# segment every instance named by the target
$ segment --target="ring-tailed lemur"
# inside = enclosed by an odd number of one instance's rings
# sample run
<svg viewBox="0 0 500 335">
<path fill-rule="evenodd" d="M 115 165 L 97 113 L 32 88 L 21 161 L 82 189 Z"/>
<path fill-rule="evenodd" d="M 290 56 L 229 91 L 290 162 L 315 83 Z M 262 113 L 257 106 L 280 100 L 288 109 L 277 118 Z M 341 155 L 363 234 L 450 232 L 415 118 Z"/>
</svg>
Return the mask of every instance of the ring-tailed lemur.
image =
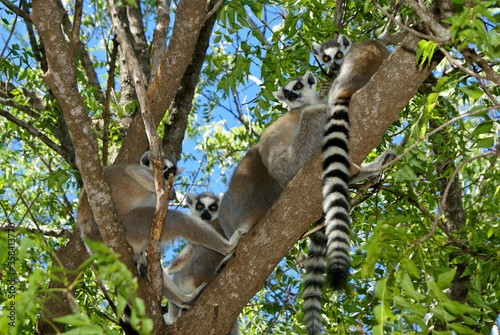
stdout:
<svg viewBox="0 0 500 335">
<path fill-rule="evenodd" d="M 149 239 L 150 230 L 156 207 L 156 199 L 154 181 L 151 168 L 145 166 L 133 165 L 115 165 L 104 168 L 104 177 L 110 188 L 113 202 L 122 221 L 127 241 L 131 245 L 139 274 L 145 275 L 147 267 L 146 249 Z M 226 255 L 234 249 L 240 236 L 245 233 L 243 229 L 236 231 L 228 241 L 207 223 L 189 214 L 169 209 L 166 216 L 161 238 L 162 243 L 166 243 L 176 238 L 181 237 L 196 244 L 202 245 Z M 82 189 L 77 210 L 77 221 L 82 238 L 94 241 L 102 242 L 102 238 L 95 222 L 85 190 Z M 178 289 L 169 276 L 163 276 L 163 294 L 171 301 L 182 307 L 186 307 L 197 295 L 202 288 L 190 295 L 185 294 Z M 169 161 L 167 167 L 171 168 L 175 165 Z M 144 155 L 140 162 L 145 163 Z M 177 168 L 177 173 L 181 170 Z"/>
<path fill-rule="evenodd" d="M 104 174 L 104 178 L 110 187 L 113 202 L 118 216 L 122 217 L 129 211 L 138 207 L 156 207 L 156 193 L 153 174 L 150 159 L 150 152 L 145 152 L 140 160 L 140 164 L 118 165 L 107 166 L 103 170 Z M 77 221 L 82 237 L 92 240 L 102 240 L 96 224 L 95 224 L 85 188 L 83 188 L 79 197 L 79 202 L 77 210 Z M 163 157 L 164 163 L 164 178 L 167 180 L 170 173 L 174 173 L 174 178 L 185 169 L 177 167 L 168 157 Z M 144 274 L 144 264 L 137 263 L 138 267 L 139 273 Z"/>
<path fill-rule="evenodd" d="M 326 105 L 318 101 L 316 93 L 316 80 L 313 74 L 309 71 L 303 76 L 290 80 L 284 87 L 273 93 L 280 100 L 288 105 L 289 111 L 266 129 L 262 135 L 259 143 L 248 151 L 236 168 L 230 181 L 228 189 L 221 202 L 219 219 L 226 236 L 231 236 L 234 231 L 239 228 L 251 229 L 264 215 L 279 196 L 287 184 L 312 154 L 320 147 L 322 139 L 322 131 L 326 118 Z"/>
<path fill-rule="evenodd" d="M 325 255 L 328 260 L 327 275 L 330 286 L 335 289 L 339 289 L 345 284 L 349 270 L 350 212 L 349 182 L 368 177 L 377 173 L 363 173 L 363 170 L 379 167 L 396 154 L 390 149 L 370 164 L 362 164 L 360 172 L 357 176 L 351 176 L 350 169 L 350 160 L 348 147 L 349 133 L 349 122 L 348 111 L 350 100 L 353 94 L 367 83 L 389 54 L 388 49 L 380 42 L 372 40 L 351 44 L 347 37 L 340 35 L 338 39 L 329 40 L 321 45 L 313 43 L 312 50 L 314 55 L 332 70 L 340 70 L 329 92 L 327 109 L 328 119 L 324 132 L 322 163 L 323 167 L 323 209 L 325 217 L 325 229 L 316 232 L 311 242 L 310 257 L 306 265 L 307 274 L 304 283 L 304 316 L 307 334 L 311 335 L 319 333 L 322 329 L 321 306 L 321 297 L 323 282 L 323 274 L 326 266 Z"/>
<path fill-rule="evenodd" d="M 164 275 L 168 275 L 173 273 L 173 281 L 182 292 L 189 293 L 193 292 L 204 283 L 209 283 L 214 279 L 217 273 L 217 268 L 224 258 L 224 256 L 217 252 L 200 245 L 189 244 L 181 252 L 171 263 L 165 271 Z M 186 198 L 191 214 L 205 221 L 214 228 L 217 232 L 223 236 L 223 232 L 219 223 L 218 214 L 221 196 L 208 192 L 195 195 L 187 192 Z M 168 313 L 165 317 L 165 320 L 168 325 L 173 325 L 181 314 L 182 310 L 173 304 L 168 304 Z M 228 335 L 239 335 L 238 324 L 237 320 L 231 331 Z"/>
</svg>

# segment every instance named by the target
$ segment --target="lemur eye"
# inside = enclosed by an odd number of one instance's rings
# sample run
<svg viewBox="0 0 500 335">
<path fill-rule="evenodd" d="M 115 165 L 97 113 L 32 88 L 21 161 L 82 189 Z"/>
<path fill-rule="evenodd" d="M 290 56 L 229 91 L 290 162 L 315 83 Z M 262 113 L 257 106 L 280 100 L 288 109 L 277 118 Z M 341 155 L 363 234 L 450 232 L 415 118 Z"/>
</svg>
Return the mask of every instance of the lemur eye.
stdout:
<svg viewBox="0 0 500 335">
<path fill-rule="evenodd" d="M 294 87 L 295 90 L 298 90 L 303 88 L 303 84 L 301 83 L 297 83 Z"/>
<path fill-rule="evenodd" d="M 343 57 L 343 53 L 341 52 L 337 52 L 336 56 L 335 54 L 336 59 L 341 59 Z"/>
<path fill-rule="evenodd" d="M 285 98 L 288 98 L 289 92 L 288 90 L 284 90 L 284 94 Z"/>
<path fill-rule="evenodd" d="M 323 61 L 325 62 L 329 62 L 331 58 L 330 56 L 326 55 L 323 56 Z"/>
<path fill-rule="evenodd" d="M 198 210 L 202 210 L 204 206 L 202 204 L 198 203 L 197 205 L 196 203 L 196 209 Z"/>
<path fill-rule="evenodd" d="M 216 207 L 218 206 L 214 204 L 214 205 L 209 206 L 209 209 L 212 211 L 216 211 L 218 207 Z"/>
</svg>

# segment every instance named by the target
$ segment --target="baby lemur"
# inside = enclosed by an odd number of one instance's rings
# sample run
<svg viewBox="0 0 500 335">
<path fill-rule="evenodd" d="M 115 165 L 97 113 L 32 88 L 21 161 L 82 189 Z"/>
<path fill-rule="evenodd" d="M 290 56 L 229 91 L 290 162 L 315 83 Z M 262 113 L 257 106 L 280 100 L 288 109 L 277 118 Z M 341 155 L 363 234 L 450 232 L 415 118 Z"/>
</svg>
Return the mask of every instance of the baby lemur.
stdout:
<svg viewBox="0 0 500 335">
<path fill-rule="evenodd" d="M 179 289 L 187 294 L 193 292 L 204 283 L 209 283 L 216 277 L 217 268 L 225 257 L 217 252 L 200 245 L 188 244 L 181 252 L 171 263 L 167 269 L 165 269 L 164 276 L 173 273 L 173 281 Z M 220 200 L 220 196 L 209 192 L 196 195 L 187 192 L 186 199 L 192 215 L 200 218 L 209 224 L 222 235 L 224 234 L 220 226 L 218 216 Z M 168 308 L 168 313 L 165 318 L 166 324 L 173 325 L 181 314 L 181 309 L 173 304 L 169 303 Z M 229 335 L 238 335 L 238 322 L 235 322 Z"/>
<path fill-rule="evenodd" d="M 144 276 L 147 268 L 146 248 L 149 240 L 150 229 L 155 212 L 156 200 L 154 180 L 151 168 L 147 161 L 148 152 L 141 159 L 141 165 L 134 164 L 128 165 L 115 165 L 104 168 L 104 177 L 111 190 L 112 199 L 118 215 L 122 218 L 122 222 L 127 240 L 133 249 L 134 257 L 139 273 Z M 178 237 L 182 237 L 191 242 L 202 245 L 226 255 L 234 249 L 239 238 L 245 231 L 239 230 L 227 240 L 208 224 L 202 220 L 189 214 L 169 209 L 166 216 L 161 238 L 162 243 L 166 243 Z M 83 239 L 102 242 L 102 238 L 96 224 L 84 189 L 82 189 L 77 210 L 77 222 Z M 168 276 L 164 276 L 164 283 L 163 292 L 168 299 L 182 307 L 186 306 L 197 295 L 186 295 L 179 290 Z M 176 169 L 174 164 L 167 160 L 166 163 L 165 174 L 168 179 L 168 169 L 174 169 L 178 173 L 181 169 Z"/>
</svg>

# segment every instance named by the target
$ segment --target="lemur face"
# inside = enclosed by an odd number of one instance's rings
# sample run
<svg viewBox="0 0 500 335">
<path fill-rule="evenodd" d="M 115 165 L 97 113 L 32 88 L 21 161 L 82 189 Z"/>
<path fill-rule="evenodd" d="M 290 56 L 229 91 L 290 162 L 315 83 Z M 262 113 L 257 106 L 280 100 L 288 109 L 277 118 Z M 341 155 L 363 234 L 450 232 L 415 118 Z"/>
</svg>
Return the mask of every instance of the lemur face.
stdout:
<svg viewBox="0 0 500 335">
<path fill-rule="evenodd" d="M 174 175 L 174 178 L 181 173 L 184 169 L 185 168 L 181 168 L 177 167 L 175 163 L 174 163 L 169 159 L 165 156 L 163 156 L 164 164 L 163 174 L 166 181 L 171 173 Z M 150 156 L 150 152 L 146 152 L 142 157 L 140 162 L 142 166 L 149 167 L 147 168 L 152 168 Z"/>
<path fill-rule="evenodd" d="M 187 201 L 192 215 L 199 217 L 205 221 L 210 221 L 216 219 L 218 216 L 218 212 L 220 200 L 220 197 L 212 193 L 207 192 L 197 195 L 193 195 L 188 193 L 187 197 Z"/>
<path fill-rule="evenodd" d="M 282 88 L 277 91 L 273 92 L 273 95 L 279 100 L 286 103 L 290 108 L 297 108 L 314 103 L 316 95 L 316 79 L 311 72 L 307 71 L 304 76 L 292 79 Z"/>
<path fill-rule="evenodd" d="M 316 43 L 312 42 L 312 52 L 317 59 L 325 65 L 325 66 L 333 71 L 338 71 L 343 63 L 344 58 L 348 52 L 350 48 L 351 44 L 349 40 L 343 35 L 339 35 L 339 39 L 332 39 L 327 41 L 320 45 Z"/>
</svg>

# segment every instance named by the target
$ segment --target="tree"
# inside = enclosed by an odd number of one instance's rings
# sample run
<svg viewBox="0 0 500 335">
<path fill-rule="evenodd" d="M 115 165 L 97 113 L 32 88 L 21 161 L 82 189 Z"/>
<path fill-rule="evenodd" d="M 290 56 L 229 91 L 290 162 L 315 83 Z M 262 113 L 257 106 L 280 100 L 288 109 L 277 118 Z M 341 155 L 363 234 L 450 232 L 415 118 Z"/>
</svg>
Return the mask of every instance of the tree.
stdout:
<svg viewBox="0 0 500 335">
<path fill-rule="evenodd" d="M 108 164 L 136 162 L 149 145 L 155 158 L 162 151 L 189 164 L 200 159 L 201 178 L 194 169 L 181 183 L 212 189 L 218 180 L 225 181 L 248 147 L 256 143 L 262 130 L 285 111 L 274 104 L 271 92 L 308 67 L 324 81 L 324 95 L 332 80 L 308 54 L 310 43 L 323 41 L 340 32 L 354 40 L 378 38 L 390 45 L 391 56 L 369 83 L 354 96 L 351 108 L 351 155 L 356 165 L 393 145 L 400 154 L 378 181 L 354 185 L 352 280 L 344 293 L 325 290 L 324 316 L 327 333 L 369 332 L 489 334 L 500 312 L 498 203 L 495 199 L 499 177 L 498 112 L 500 43 L 498 5 L 493 2 L 417 2 L 413 0 L 397 5 L 383 1 L 351 3 L 345 2 L 206 1 L 154 2 L 76 1 L 66 7 L 58 0 L 11 3 L 3 0 L 1 10 L 6 41 L 1 60 L 0 110 L 3 133 L 1 184 L 4 227 L 1 237 L 2 283 L 3 294 L 0 327 L 18 333 L 49 333 L 71 329 L 97 333 L 119 332 L 123 324 L 119 321 L 127 303 L 132 309 L 131 323 L 143 333 L 194 334 L 225 334 L 241 311 L 245 333 L 303 333 L 300 293 L 302 266 L 308 248 L 302 234 L 321 217 L 319 152 L 295 176 L 271 210 L 254 229 L 241 240 L 234 257 L 172 329 L 164 327 L 159 300 L 160 247 L 149 249 L 151 281 L 138 277 L 102 175 L 102 167 Z M 75 194 L 84 185 L 106 246 L 95 246 L 97 252 L 89 257 L 77 232 L 73 213 L 76 206 Z M 185 149 L 193 139 L 198 147 Z"/>
</svg>

